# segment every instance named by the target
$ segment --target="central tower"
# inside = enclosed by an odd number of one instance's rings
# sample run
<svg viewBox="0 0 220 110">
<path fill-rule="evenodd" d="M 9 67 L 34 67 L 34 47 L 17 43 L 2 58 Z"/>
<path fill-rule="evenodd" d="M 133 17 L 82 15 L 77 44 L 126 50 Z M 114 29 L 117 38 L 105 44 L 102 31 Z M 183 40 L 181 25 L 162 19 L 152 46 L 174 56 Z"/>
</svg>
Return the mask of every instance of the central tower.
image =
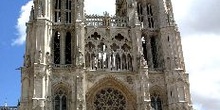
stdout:
<svg viewBox="0 0 220 110">
<path fill-rule="evenodd" d="M 118 110 L 192 110 L 189 88 L 188 74 L 186 74 L 181 45 L 180 34 L 174 20 L 172 6 L 170 0 L 116 0 L 116 15 L 111 16 L 106 12 L 101 15 L 87 15 L 84 11 L 84 0 L 34 0 L 34 5 L 31 10 L 30 19 L 27 25 L 26 49 L 25 54 L 24 65 L 22 68 L 22 92 L 20 109 L 25 110 Z"/>
</svg>

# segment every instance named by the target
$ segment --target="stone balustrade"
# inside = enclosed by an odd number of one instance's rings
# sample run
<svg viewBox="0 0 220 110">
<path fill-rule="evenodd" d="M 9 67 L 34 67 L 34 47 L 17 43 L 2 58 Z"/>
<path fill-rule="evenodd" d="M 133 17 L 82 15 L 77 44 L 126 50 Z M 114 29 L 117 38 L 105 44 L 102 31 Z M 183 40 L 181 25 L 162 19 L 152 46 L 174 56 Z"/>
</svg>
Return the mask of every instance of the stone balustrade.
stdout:
<svg viewBox="0 0 220 110">
<path fill-rule="evenodd" d="M 96 15 L 86 15 L 85 18 L 86 26 L 102 27 L 127 27 L 128 25 L 127 26 L 128 22 L 128 18 L 127 17 L 123 17 L 109 16 L 108 14 L 104 14 L 104 16 Z"/>
</svg>

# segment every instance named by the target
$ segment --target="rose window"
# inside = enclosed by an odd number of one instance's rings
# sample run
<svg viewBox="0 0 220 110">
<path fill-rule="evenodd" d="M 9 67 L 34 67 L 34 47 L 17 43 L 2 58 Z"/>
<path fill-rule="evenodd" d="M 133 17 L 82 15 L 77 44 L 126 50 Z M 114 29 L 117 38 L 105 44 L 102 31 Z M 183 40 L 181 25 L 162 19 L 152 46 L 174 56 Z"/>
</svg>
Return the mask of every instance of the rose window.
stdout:
<svg viewBox="0 0 220 110">
<path fill-rule="evenodd" d="M 97 92 L 96 96 L 95 94 L 94 106 L 95 110 L 125 110 L 126 108 L 126 100 L 122 93 L 119 91 L 112 88 L 106 88 L 104 89 L 103 89 Z"/>
</svg>

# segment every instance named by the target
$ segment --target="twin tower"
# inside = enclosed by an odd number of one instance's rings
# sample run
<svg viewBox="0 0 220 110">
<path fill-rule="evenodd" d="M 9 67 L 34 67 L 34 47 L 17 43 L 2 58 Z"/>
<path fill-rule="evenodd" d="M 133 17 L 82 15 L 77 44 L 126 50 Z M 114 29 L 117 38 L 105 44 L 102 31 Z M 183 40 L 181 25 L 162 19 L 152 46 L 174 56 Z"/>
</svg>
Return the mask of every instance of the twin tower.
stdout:
<svg viewBox="0 0 220 110">
<path fill-rule="evenodd" d="M 84 0 L 33 0 L 34 4 L 32 8 L 27 26 L 27 31 L 25 55 L 21 74 L 22 74 L 21 82 L 22 82 L 20 110 L 192 110 L 192 105 L 189 87 L 188 75 L 185 70 L 180 34 L 174 19 L 172 4 L 170 0 L 115 0 L 116 7 L 114 16 L 110 16 L 106 11 L 101 15 L 87 15 L 84 11 Z"/>
</svg>

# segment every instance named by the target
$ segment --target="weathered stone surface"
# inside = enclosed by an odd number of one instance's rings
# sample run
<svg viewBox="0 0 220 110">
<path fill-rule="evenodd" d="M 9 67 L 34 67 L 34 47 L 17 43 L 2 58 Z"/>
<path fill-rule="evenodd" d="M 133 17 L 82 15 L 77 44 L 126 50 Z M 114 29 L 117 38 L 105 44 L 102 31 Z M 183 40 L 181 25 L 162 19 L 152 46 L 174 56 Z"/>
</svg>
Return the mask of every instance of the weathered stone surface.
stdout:
<svg viewBox="0 0 220 110">
<path fill-rule="evenodd" d="M 192 110 L 192 104 L 189 89 L 188 75 L 185 70 L 180 37 L 177 26 L 173 18 L 172 6 L 170 0 L 116 0 L 116 16 L 111 16 L 106 12 L 102 15 L 85 15 L 83 8 L 84 4 L 84 0 L 34 0 L 34 6 L 31 12 L 30 20 L 27 24 L 27 43 L 24 62 L 24 66 L 22 69 L 22 90 L 20 110 L 104 110 L 108 109 L 133 110 Z"/>
</svg>

